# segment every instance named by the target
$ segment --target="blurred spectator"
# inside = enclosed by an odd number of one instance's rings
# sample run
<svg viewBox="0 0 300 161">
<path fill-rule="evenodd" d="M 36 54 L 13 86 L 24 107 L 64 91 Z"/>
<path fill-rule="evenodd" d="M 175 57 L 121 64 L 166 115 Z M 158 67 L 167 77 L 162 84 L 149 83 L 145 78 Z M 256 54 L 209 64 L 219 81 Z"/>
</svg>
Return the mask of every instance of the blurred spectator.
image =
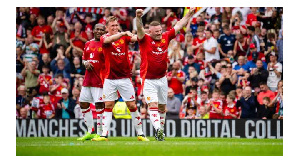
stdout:
<svg viewBox="0 0 300 161">
<path fill-rule="evenodd" d="M 269 62 L 268 67 L 269 75 L 267 81 L 268 87 L 269 87 L 271 91 L 275 92 L 277 89 L 278 82 L 281 80 L 282 68 L 282 64 L 278 62 L 277 63 L 277 58 L 278 56 L 274 53 L 276 52 L 272 52 L 270 56 L 270 64 Z"/>
<path fill-rule="evenodd" d="M 266 62 L 268 63 L 270 62 L 270 58 L 269 60 L 271 52 L 274 52 L 275 50 L 276 45 L 276 41 L 275 34 L 273 33 L 268 33 L 267 36 L 267 42 L 265 46 L 266 50 L 264 53 L 264 54 L 266 58 Z"/>
<path fill-rule="evenodd" d="M 274 104 L 277 100 L 277 98 L 278 98 L 280 94 L 278 92 L 278 95 L 272 100 L 270 100 L 270 97 L 264 97 L 263 100 L 263 105 L 261 105 L 261 110 L 259 114 L 258 112 L 258 118 L 261 119 L 272 119 L 274 114 L 275 114 L 275 111 Z"/>
<path fill-rule="evenodd" d="M 233 16 L 238 12 L 240 12 L 242 16 L 241 23 L 241 25 L 245 25 L 247 18 L 247 16 L 250 12 L 251 14 L 251 11 L 249 7 L 236 7 L 232 10 L 232 14 Z"/>
<path fill-rule="evenodd" d="M 250 72 L 250 76 L 249 79 L 251 83 L 251 87 L 256 90 L 255 88 L 258 88 L 260 83 L 263 82 L 267 82 L 268 76 L 269 76 L 269 72 L 265 69 L 263 67 L 263 62 L 261 60 L 257 60 L 256 65 L 258 67 L 254 68 L 249 68 Z"/>
<path fill-rule="evenodd" d="M 74 78 L 72 79 L 76 78 L 83 77 L 85 73 L 85 67 L 81 64 L 80 57 L 76 56 L 77 57 L 74 57 L 72 66 L 71 67 L 71 78 Z"/>
<path fill-rule="evenodd" d="M 39 42 L 40 53 L 42 54 L 49 53 L 50 53 L 50 49 L 51 49 L 53 44 L 51 39 L 51 35 L 47 33 L 46 34 L 42 34 L 42 36 Z"/>
<path fill-rule="evenodd" d="M 185 49 L 183 50 L 187 52 L 187 49 L 193 45 L 193 35 L 189 32 L 190 33 L 186 33 L 185 36 L 185 41 L 186 42 L 182 43 L 182 49 Z"/>
<path fill-rule="evenodd" d="M 28 113 L 27 109 L 23 107 L 23 108 L 20 109 L 20 115 L 19 119 L 29 119 L 31 118 L 27 115 Z"/>
<path fill-rule="evenodd" d="M 104 10 L 104 14 L 102 18 L 100 18 L 98 23 L 100 23 L 104 25 L 106 25 L 106 19 L 110 16 L 111 16 L 110 8 L 107 8 L 107 6 Z"/>
<path fill-rule="evenodd" d="M 191 88 L 190 91 L 185 97 L 182 102 L 182 105 L 185 110 L 186 110 L 188 115 L 195 117 L 197 108 L 198 107 L 197 98 L 197 92 L 195 88 Z M 186 117 L 188 117 L 187 115 Z"/>
<path fill-rule="evenodd" d="M 237 119 L 238 115 L 238 110 L 235 103 L 235 96 L 231 95 L 227 95 L 226 101 L 227 103 L 226 107 L 225 105 L 223 116 L 224 114 L 224 119 Z"/>
<path fill-rule="evenodd" d="M 63 57 L 63 52 L 60 50 L 59 49 L 56 57 L 56 58 L 52 60 L 50 66 L 51 64 L 51 68 L 53 73 L 53 77 L 54 77 L 58 74 L 63 74 L 64 78 L 69 78 L 67 79 L 71 80 L 70 71 L 70 63 L 68 59 L 64 56 Z"/>
<path fill-rule="evenodd" d="M 230 24 L 230 20 L 232 16 L 232 7 L 224 7 L 224 8 L 221 18 L 222 16 L 222 21 L 221 21 L 223 24 L 225 21 L 228 26 Z"/>
<path fill-rule="evenodd" d="M 26 39 L 25 37 L 25 43 L 22 48 L 24 52 L 24 56 L 23 54 L 24 60 L 25 60 L 29 62 L 31 62 L 33 57 L 37 57 L 39 53 L 39 48 L 38 44 L 34 43 L 33 41 L 33 37 L 32 35 L 28 35 Z"/>
<path fill-rule="evenodd" d="M 203 44 L 206 39 L 204 35 L 204 28 L 200 27 L 198 27 L 196 35 L 198 36 L 194 38 L 193 41 L 192 47 L 194 50 L 195 51 L 194 54 L 195 55 L 199 52 L 201 44 L 202 46 Z"/>
<path fill-rule="evenodd" d="M 76 102 L 76 104 L 79 104 L 79 98 L 81 90 L 79 87 L 74 87 L 72 91 L 72 100 L 73 98 Z"/>
<path fill-rule="evenodd" d="M 126 31 L 130 29 L 129 26 L 130 28 L 130 23 L 128 19 L 127 20 L 128 15 L 127 17 L 128 14 L 126 9 L 124 8 L 118 7 L 114 7 L 112 13 L 112 15 L 118 18 L 118 21 L 120 25 L 122 31 Z"/>
<path fill-rule="evenodd" d="M 189 56 L 193 56 L 194 58 L 194 54 L 192 46 L 188 46 L 187 49 L 186 55 L 182 58 L 182 61 L 184 66 L 188 64 L 188 58 Z"/>
<path fill-rule="evenodd" d="M 246 56 L 246 53 L 248 49 L 247 38 L 245 37 L 241 34 L 237 34 L 236 37 L 235 37 L 237 41 L 235 41 L 233 50 L 233 54 L 238 58 L 240 56 Z"/>
<path fill-rule="evenodd" d="M 257 96 L 257 100 L 260 105 L 261 105 L 265 104 L 263 102 L 263 98 L 265 97 L 269 97 L 271 101 L 272 100 L 276 97 L 275 96 L 274 92 L 273 92 L 270 90 L 269 89 L 266 83 L 265 82 L 261 82 L 259 88 L 260 86 L 260 91 L 258 95 Z"/>
<path fill-rule="evenodd" d="M 181 70 L 180 69 L 180 64 L 177 60 L 177 62 L 174 62 L 172 66 L 172 71 L 168 72 L 167 74 L 168 86 L 174 90 L 175 97 L 179 98 L 180 101 L 184 100 L 183 99 L 183 83 L 185 79 L 185 73 Z"/>
<path fill-rule="evenodd" d="M 279 33 L 279 38 L 276 43 L 276 47 L 278 51 L 278 63 L 279 61 L 282 65 L 283 63 L 283 31 L 282 29 Z"/>
<path fill-rule="evenodd" d="M 22 75 L 25 79 L 25 85 L 27 89 L 27 92 L 28 90 L 30 94 L 33 89 L 37 90 L 38 84 L 38 77 L 40 73 L 40 72 L 37 68 L 37 62 L 35 61 L 33 61 L 30 63 L 25 62 L 25 66 L 22 71 L 21 73 Z"/>
<path fill-rule="evenodd" d="M 88 37 L 85 31 L 82 31 L 82 24 L 81 26 L 80 22 L 76 22 L 74 28 L 75 30 L 70 33 L 70 40 L 73 44 L 73 45 L 82 49 L 83 51 L 84 47 L 84 46 L 88 39 Z"/>
<path fill-rule="evenodd" d="M 55 116 L 56 118 L 65 119 L 70 119 L 75 118 L 74 109 L 76 105 L 76 101 L 71 98 L 69 98 L 69 93 L 67 89 L 65 88 L 64 88 L 61 90 L 62 98 L 57 104 L 57 109 L 55 111 Z"/>
<path fill-rule="evenodd" d="M 50 92 L 53 96 L 54 94 L 54 98 L 52 102 L 55 106 L 56 104 L 62 97 L 62 89 L 68 87 L 68 85 L 64 82 L 64 78 L 62 74 L 57 74 L 55 78 L 55 83 L 51 86 L 50 87 Z"/>
<path fill-rule="evenodd" d="M 209 115 L 206 110 L 205 106 L 200 106 L 198 111 L 197 112 L 196 119 L 209 119 Z"/>
<path fill-rule="evenodd" d="M 220 99 L 220 94 L 219 90 L 217 90 L 215 89 L 212 94 L 212 97 L 209 103 L 209 108 L 207 110 L 209 111 L 210 115 L 210 119 L 222 119 L 223 117 L 222 112 L 223 114 L 223 105 L 221 100 Z"/>
<path fill-rule="evenodd" d="M 156 21 L 161 22 L 162 18 L 165 17 L 165 13 L 166 13 L 164 9 L 159 7 L 151 7 L 151 10 L 147 13 L 146 22 L 148 24 L 149 24 L 153 21 Z"/>
<path fill-rule="evenodd" d="M 250 86 L 250 80 L 249 82 L 250 73 L 247 72 L 247 74 L 246 72 L 244 76 L 241 76 L 238 78 L 237 87 L 240 87 L 245 88 L 246 86 Z"/>
<path fill-rule="evenodd" d="M 47 53 L 46 53 L 42 55 L 42 59 L 39 63 L 38 68 L 42 73 L 42 70 L 43 66 L 47 66 L 50 67 L 50 65 L 51 59 L 49 54 Z"/>
<path fill-rule="evenodd" d="M 184 52 L 181 48 L 181 46 L 179 42 L 177 42 L 174 38 L 172 41 L 171 39 L 169 46 L 168 55 L 170 62 L 170 64 L 172 64 L 176 61 L 178 60 L 182 60 L 184 53 Z"/>
<path fill-rule="evenodd" d="M 215 12 L 211 17 L 211 22 L 215 22 L 213 21 L 218 20 L 218 22 L 222 23 L 220 22 L 222 22 L 222 18 L 221 7 L 215 7 Z"/>
<path fill-rule="evenodd" d="M 86 12 L 85 17 L 86 18 L 82 19 L 81 18 L 77 11 L 75 11 L 74 14 L 77 18 L 81 24 L 83 29 L 87 35 L 88 39 L 89 40 L 93 38 L 93 27 L 96 26 L 94 25 L 98 23 L 98 20 L 93 21 L 93 17 L 92 13 L 87 13 Z"/>
<path fill-rule="evenodd" d="M 255 27 L 257 22 L 257 18 L 258 12 L 257 14 L 258 7 L 251 7 L 251 13 L 248 14 L 247 17 L 246 25 L 249 26 L 254 26 Z"/>
<path fill-rule="evenodd" d="M 52 77 L 49 73 L 49 66 L 44 65 L 42 68 L 42 72 L 44 72 L 40 74 L 37 81 L 38 81 L 39 85 L 39 93 L 41 94 L 46 92 L 46 93 L 50 92 L 50 87 L 52 84 Z"/>
<path fill-rule="evenodd" d="M 247 29 L 247 34 L 250 36 L 248 40 L 248 44 L 254 43 L 258 53 L 259 51 L 260 53 L 260 43 L 259 38 L 255 33 L 255 27 L 251 26 L 248 26 Z M 247 55 L 248 55 L 250 51 L 250 48 L 248 48 L 246 56 Z"/>
<path fill-rule="evenodd" d="M 37 24 L 39 24 L 32 29 L 32 33 L 31 33 L 35 42 L 38 43 L 39 43 L 43 36 L 43 34 L 49 34 L 49 37 L 53 34 L 52 29 L 50 26 L 45 24 L 45 19 L 44 17 L 40 15 L 37 19 Z"/>
<path fill-rule="evenodd" d="M 176 15 L 172 10 L 171 8 L 167 8 L 166 11 L 166 15 L 164 18 L 163 16 L 162 23 L 164 23 L 166 26 L 168 32 L 168 29 L 171 29 L 172 25 L 172 22 L 175 20 L 179 21 L 177 20 L 179 20 Z"/>
<path fill-rule="evenodd" d="M 25 106 L 26 92 L 26 87 L 24 85 L 20 85 L 17 90 L 18 90 L 18 96 L 16 98 L 16 107 L 17 111 L 21 109 L 21 108 Z"/>
<path fill-rule="evenodd" d="M 242 97 L 237 102 L 237 107 L 241 107 L 241 114 L 240 118 L 246 119 L 244 118 L 252 119 L 257 118 L 257 112 L 256 112 L 259 105 L 258 101 L 257 103 L 257 99 L 252 93 L 252 88 L 248 86 L 244 89 L 243 93 L 244 93 Z"/>
<path fill-rule="evenodd" d="M 205 67 L 204 53 L 200 52 L 196 54 L 196 58 L 195 62 L 199 64 L 200 68 L 200 71 L 206 68 Z"/>
<path fill-rule="evenodd" d="M 236 42 L 235 35 L 231 34 L 230 29 L 228 25 L 225 25 L 223 28 L 223 33 L 225 34 L 221 34 L 218 40 L 218 50 L 219 48 L 221 58 L 227 57 L 228 50 L 229 51 L 234 49 L 235 40 Z"/>
<path fill-rule="evenodd" d="M 230 63 L 226 65 L 226 70 L 222 75 L 219 81 L 219 82 L 221 85 L 221 89 L 225 94 L 226 96 L 231 90 L 235 90 L 235 85 L 237 81 L 237 76 L 236 74 L 232 72 L 232 66 Z"/>
<path fill-rule="evenodd" d="M 174 92 L 172 88 L 169 88 L 168 91 L 168 96 L 167 103 L 166 107 L 167 107 L 166 117 L 172 119 L 178 119 L 179 117 L 179 112 L 181 104 L 181 102 L 178 98 L 174 96 Z"/>
<path fill-rule="evenodd" d="M 250 52 L 247 58 L 248 60 L 249 61 L 245 64 L 249 67 L 247 68 L 253 68 L 257 66 L 255 64 L 257 60 L 261 60 L 265 60 L 265 57 L 263 53 L 259 52 L 257 52 L 257 48 L 255 47 L 254 43 L 251 43 L 249 47 L 250 48 Z M 263 61 L 262 61 L 263 63 L 264 68 L 267 69 L 267 63 L 266 63 Z"/>
<path fill-rule="evenodd" d="M 24 67 L 25 63 L 23 59 L 23 52 L 21 47 L 16 47 L 16 73 L 19 73 L 17 74 L 21 73 L 21 72 Z"/>
<path fill-rule="evenodd" d="M 210 30 L 206 31 L 205 32 L 206 40 L 204 42 L 202 46 L 200 46 L 200 49 L 203 49 L 205 52 L 205 61 L 208 62 L 214 59 L 218 60 L 220 59 L 220 55 L 217 47 L 218 45 L 217 41 L 216 39 L 212 37 L 212 31 Z M 199 71 L 198 72 L 199 74 Z"/>
<path fill-rule="evenodd" d="M 63 18 L 56 17 L 53 22 L 52 25 L 52 29 L 54 32 L 53 42 L 53 46 L 58 45 L 64 45 L 62 46 L 66 47 L 69 45 L 67 44 L 69 41 L 69 35 L 71 30 L 71 26 L 69 24 L 66 20 L 64 16 Z"/>
<path fill-rule="evenodd" d="M 50 102 L 50 96 L 47 94 L 43 96 L 43 104 L 40 105 L 37 113 L 37 117 L 43 119 L 50 119 L 55 117 L 55 109 L 54 105 Z"/>
<path fill-rule="evenodd" d="M 196 70 L 198 74 L 200 71 L 200 65 L 197 63 L 195 63 L 195 59 L 194 56 L 190 55 L 188 57 L 187 64 L 184 66 L 183 71 L 185 74 L 188 74 L 188 70 L 190 66 L 194 67 Z"/>
</svg>

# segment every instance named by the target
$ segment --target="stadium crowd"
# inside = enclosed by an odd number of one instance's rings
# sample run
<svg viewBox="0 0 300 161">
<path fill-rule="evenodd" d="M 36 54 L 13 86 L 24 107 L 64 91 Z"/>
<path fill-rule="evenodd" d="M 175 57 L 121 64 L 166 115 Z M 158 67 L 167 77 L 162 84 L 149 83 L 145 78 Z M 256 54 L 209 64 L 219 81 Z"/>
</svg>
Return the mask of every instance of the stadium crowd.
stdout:
<svg viewBox="0 0 300 161">
<path fill-rule="evenodd" d="M 206 9 L 198 7 L 199 14 L 192 18 L 185 28 L 178 33 L 175 39 L 171 41 L 168 49 L 169 63 L 167 74 L 168 84 L 167 119 L 185 118 L 190 119 L 233 119 L 248 118 L 271 119 L 283 119 L 283 39 L 282 20 L 283 9 L 279 7 L 207 7 Z M 135 8 L 125 8 L 115 7 L 111 8 L 83 7 L 72 8 L 46 7 L 16 7 L 16 117 L 21 119 L 30 118 L 40 118 L 44 119 L 57 118 L 82 118 L 81 110 L 79 106 L 79 97 L 85 72 L 85 68 L 82 63 L 82 55 L 85 43 L 93 38 L 93 26 L 98 23 L 105 23 L 106 18 L 113 15 L 118 17 L 121 31 L 130 31 L 136 34 L 136 27 L 134 26 Z M 170 30 L 183 16 L 188 8 L 168 8 L 152 7 L 143 17 L 143 22 L 146 34 L 151 21 L 160 21 L 164 32 Z M 137 105 L 143 118 L 147 118 L 147 105 L 141 91 L 140 72 L 140 59 L 138 42 L 130 45 L 129 57 L 132 67 L 132 80 L 136 91 Z"/>
</svg>

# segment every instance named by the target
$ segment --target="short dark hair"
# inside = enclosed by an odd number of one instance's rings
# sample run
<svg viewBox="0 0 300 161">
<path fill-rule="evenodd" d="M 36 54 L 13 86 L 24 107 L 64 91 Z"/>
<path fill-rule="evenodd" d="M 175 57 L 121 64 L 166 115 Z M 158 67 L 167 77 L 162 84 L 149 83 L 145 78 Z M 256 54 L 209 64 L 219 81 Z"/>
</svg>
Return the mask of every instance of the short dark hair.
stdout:
<svg viewBox="0 0 300 161">
<path fill-rule="evenodd" d="M 161 25 L 160 22 L 156 21 L 152 21 L 149 25 L 150 26 L 157 26 Z"/>
<path fill-rule="evenodd" d="M 205 30 L 209 32 L 212 34 L 213 34 L 213 31 L 210 29 Z"/>
<path fill-rule="evenodd" d="M 246 28 L 254 32 L 255 31 L 255 27 L 253 26 L 249 26 Z"/>
<path fill-rule="evenodd" d="M 91 17 L 92 19 L 92 13 L 86 13 L 85 18 L 87 17 Z"/>
<path fill-rule="evenodd" d="M 191 92 L 191 90 L 195 90 L 196 92 L 196 88 L 195 87 L 191 87 L 190 90 Z"/>
<path fill-rule="evenodd" d="M 204 94 L 208 95 L 207 94 L 207 92 L 203 91 L 202 90 L 201 95 Z"/>
<path fill-rule="evenodd" d="M 267 85 L 267 83 L 263 81 L 264 82 L 260 82 L 259 84 L 260 86 L 263 85 Z"/>
<path fill-rule="evenodd" d="M 51 68 L 47 65 L 45 64 L 41 67 L 44 68 L 50 69 Z"/>
<path fill-rule="evenodd" d="M 224 25 L 223 28 L 223 30 L 229 30 L 230 29 L 228 25 Z"/>
<path fill-rule="evenodd" d="M 63 74 L 60 73 L 56 75 L 55 78 L 57 78 L 61 77 L 63 79 L 64 78 Z"/>
</svg>

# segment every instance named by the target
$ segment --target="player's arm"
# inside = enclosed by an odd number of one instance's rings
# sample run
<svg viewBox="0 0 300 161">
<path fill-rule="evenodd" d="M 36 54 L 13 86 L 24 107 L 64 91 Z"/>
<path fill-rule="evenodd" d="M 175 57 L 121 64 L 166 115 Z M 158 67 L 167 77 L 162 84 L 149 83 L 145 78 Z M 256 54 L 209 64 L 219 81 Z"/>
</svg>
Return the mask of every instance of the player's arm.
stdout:
<svg viewBox="0 0 300 161">
<path fill-rule="evenodd" d="M 94 70 L 93 69 L 93 65 L 89 62 L 87 60 L 88 56 L 88 52 L 87 54 L 86 50 L 89 45 L 89 43 L 88 41 L 85 45 L 85 46 L 82 57 L 82 62 L 87 70 L 90 71 Z"/>
<path fill-rule="evenodd" d="M 186 27 L 186 25 L 191 17 L 193 16 L 195 9 L 193 6 L 192 9 L 191 7 L 189 11 L 179 22 L 178 21 L 174 27 L 175 31 L 175 33 L 179 33 L 177 32 L 180 31 L 185 25 Z"/>
<path fill-rule="evenodd" d="M 137 32 L 137 36 L 140 40 L 141 39 L 145 36 L 145 32 L 143 26 L 142 20 L 141 18 L 143 14 L 143 10 L 141 9 L 137 9 L 136 12 L 136 18 Z"/>
<path fill-rule="evenodd" d="M 111 43 L 119 39 L 123 36 L 128 36 L 132 37 L 134 35 L 129 31 L 125 31 L 127 32 L 121 32 L 119 33 L 105 38 L 103 42 L 104 43 L 106 44 Z"/>
</svg>

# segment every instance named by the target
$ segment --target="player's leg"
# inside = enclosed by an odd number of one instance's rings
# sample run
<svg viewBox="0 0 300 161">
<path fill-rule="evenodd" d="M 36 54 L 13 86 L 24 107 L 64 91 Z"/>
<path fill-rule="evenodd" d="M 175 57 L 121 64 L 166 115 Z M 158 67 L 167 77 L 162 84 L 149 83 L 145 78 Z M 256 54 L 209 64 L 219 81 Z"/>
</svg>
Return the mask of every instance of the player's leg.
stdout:
<svg viewBox="0 0 300 161">
<path fill-rule="evenodd" d="M 112 119 L 112 110 L 114 106 L 116 100 L 118 96 L 117 95 L 116 80 L 111 80 L 107 79 L 104 81 L 103 90 L 103 95 L 102 97 L 105 103 L 105 107 L 104 112 L 102 118 L 102 133 L 100 137 L 91 139 L 94 141 L 107 141 L 108 139 L 107 140 L 108 133 Z"/>
<path fill-rule="evenodd" d="M 117 88 L 121 96 L 126 103 L 127 106 L 130 111 L 132 119 L 133 124 L 136 130 L 138 136 L 138 140 L 141 141 L 149 141 L 145 136 L 142 130 L 142 124 L 139 111 L 138 110 L 135 101 L 135 94 L 133 86 L 131 81 L 129 80 L 131 79 L 123 79 L 119 81 L 118 88 Z"/>
<path fill-rule="evenodd" d="M 162 133 L 160 129 L 160 119 L 158 111 L 158 98 L 157 94 L 158 90 L 156 83 L 157 85 L 157 80 L 152 80 L 146 79 L 144 83 L 143 93 L 145 97 L 146 102 L 148 105 L 149 114 L 151 123 L 155 130 L 155 136 L 156 140 L 159 140 L 158 137 L 159 134 Z"/>
<path fill-rule="evenodd" d="M 85 135 L 78 139 L 76 140 L 89 140 L 93 138 L 93 135 L 90 134 L 94 131 L 93 117 L 92 112 L 90 109 L 90 102 L 94 101 L 91 99 L 92 97 L 90 89 L 90 87 L 82 87 L 82 88 L 79 99 L 80 105 L 82 112 L 85 123 L 88 129 L 88 130 Z"/>
<path fill-rule="evenodd" d="M 164 129 L 166 113 L 165 108 L 166 110 L 167 96 L 168 90 L 168 86 L 166 77 L 164 77 L 159 80 L 158 101 L 158 110 L 160 117 L 160 127 L 164 132 Z M 164 139 L 165 134 L 163 132 L 163 138 L 162 136 L 161 140 L 165 140 Z"/>
<path fill-rule="evenodd" d="M 102 96 L 103 96 L 103 88 L 93 87 L 92 86 L 92 91 L 93 99 L 95 103 L 96 110 L 97 116 L 97 137 L 101 135 L 102 133 L 102 116 L 105 108 L 105 104 L 104 104 Z"/>
</svg>

